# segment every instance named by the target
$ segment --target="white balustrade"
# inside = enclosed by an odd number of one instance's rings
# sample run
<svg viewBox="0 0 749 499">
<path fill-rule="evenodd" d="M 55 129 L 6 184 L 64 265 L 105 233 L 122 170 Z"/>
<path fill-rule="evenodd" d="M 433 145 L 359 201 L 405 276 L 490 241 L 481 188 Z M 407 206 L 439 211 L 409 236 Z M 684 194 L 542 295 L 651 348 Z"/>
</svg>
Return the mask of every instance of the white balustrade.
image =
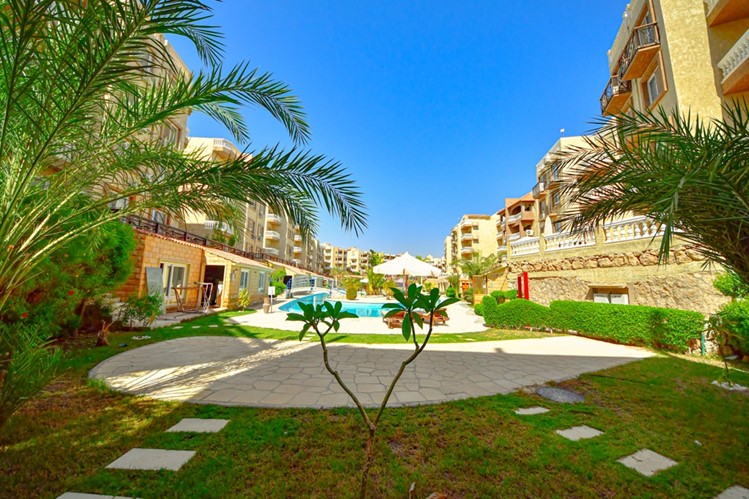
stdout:
<svg viewBox="0 0 749 499">
<path fill-rule="evenodd" d="M 655 237 L 663 234 L 663 230 L 653 221 L 643 216 L 639 216 L 632 218 L 611 223 L 604 225 L 605 239 L 605 243 L 613 243 Z"/>
<path fill-rule="evenodd" d="M 515 241 L 520 239 L 521 237 L 520 233 L 510 233 L 509 238 L 510 241 Z"/>
<path fill-rule="evenodd" d="M 265 235 L 266 239 L 272 240 L 276 240 L 276 241 L 280 240 L 280 236 L 281 237 L 279 232 L 275 231 L 265 230 Z"/>
<path fill-rule="evenodd" d="M 564 232 L 555 234 L 545 235 L 544 238 L 546 246 L 545 252 L 571 249 L 595 245 L 595 234 L 589 231 L 585 231 L 583 232 Z"/>
<path fill-rule="evenodd" d="M 749 58 L 749 31 L 748 29 L 718 64 L 718 66 L 722 71 L 723 77 L 723 81 L 736 69 Z"/>
<path fill-rule="evenodd" d="M 509 216 L 508 219 L 509 222 L 513 222 L 518 220 L 521 218 L 522 214 L 523 213 L 517 213 L 517 214 Z"/>
<path fill-rule="evenodd" d="M 209 220 L 207 220 L 204 225 L 205 229 L 219 230 L 227 234 L 232 235 L 234 234 L 234 229 L 230 225 L 225 222 L 221 222 Z"/>
<path fill-rule="evenodd" d="M 531 254 L 535 254 L 540 252 L 540 241 L 538 237 L 533 238 L 525 238 L 517 241 L 510 244 L 511 250 L 513 256 L 517 256 Z"/>
</svg>

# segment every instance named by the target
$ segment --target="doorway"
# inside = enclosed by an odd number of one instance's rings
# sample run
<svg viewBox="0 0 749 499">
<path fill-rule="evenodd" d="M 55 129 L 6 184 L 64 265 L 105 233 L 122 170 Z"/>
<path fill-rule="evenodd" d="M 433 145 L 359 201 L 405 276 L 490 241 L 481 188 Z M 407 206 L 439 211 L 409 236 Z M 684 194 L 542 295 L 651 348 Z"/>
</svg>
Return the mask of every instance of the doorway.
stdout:
<svg viewBox="0 0 749 499">
<path fill-rule="evenodd" d="M 210 302 L 210 307 L 220 307 L 222 299 L 225 269 L 225 265 L 206 265 L 205 269 L 204 282 L 211 283 L 213 284 L 211 293 Z"/>
</svg>

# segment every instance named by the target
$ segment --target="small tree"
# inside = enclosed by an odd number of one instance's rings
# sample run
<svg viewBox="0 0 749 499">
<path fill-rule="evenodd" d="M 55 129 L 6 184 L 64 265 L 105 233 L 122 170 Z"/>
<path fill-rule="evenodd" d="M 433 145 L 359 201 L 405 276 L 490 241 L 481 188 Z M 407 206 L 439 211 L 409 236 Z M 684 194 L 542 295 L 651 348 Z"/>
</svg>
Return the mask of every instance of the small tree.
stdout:
<svg viewBox="0 0 749 499">
<path fill-rule="evenodd" d="M 374 442 L 379 423 L 392 393 L 397 383 L 408 365 L 414 361 L 427 345 L 432 333 L 435 315 L 446 316 L 445 307 L 458 301 L 455 297 L 440 301 L 440 292 L 435 288 L 428 294 L 422 293 L 422 288 L 413 283 L 405 294 L 393 286 L 392 291 L 398 303 L 389 303 L 382 307 L 390 310 L 385 317 L 390 317 L 398 313 L 405 313 L 402 325 L 402 335 L 406 341 L 413 341 L 414 352 L 403 362 L 390 384 L 382 401 L 372 418 L 354 392 L 343 382 L 338 371 L 332 368 L 329 362 L 329 353 L 326 342 L 326 335 L 332 330 L 336 332 L 340 329 L 340 320 L 347 318 L 357 318 L 355 314 L 342 311 L 342 304 L 337 301 L 334 305 L 329 302 L 317 305 L 299 303 L 302 314 L 289 313 L 286 320 L 304 322 L 299 338 L 301 342 L 310 330 L 314 331 L 319 338 L 323 354 L 323 361 L 326 368 L 352 400 L 357 408 L 365 424 L 368 434 L 365 455 L 365 460 L 360 485 L 360 497 L 365 498 L 369 472 L 374 461 Z M 420 344 L 417 338 L 415 325 L 422 329 L 428 323 L 428 330 Z M 423 318 L 422 313 L 428 315 L 428 319 Z M 416 310 L 423 310 L 418 314 Z"/>
</svg>

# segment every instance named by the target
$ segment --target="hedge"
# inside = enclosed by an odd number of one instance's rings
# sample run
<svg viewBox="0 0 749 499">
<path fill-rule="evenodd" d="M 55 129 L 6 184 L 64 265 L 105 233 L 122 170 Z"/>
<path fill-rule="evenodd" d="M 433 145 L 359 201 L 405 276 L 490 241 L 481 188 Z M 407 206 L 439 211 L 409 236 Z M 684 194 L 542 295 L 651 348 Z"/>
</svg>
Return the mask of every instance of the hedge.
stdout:
<svg viewBox="0 0 749 499">
<path fill-rule="evenodd" d="M 646 345 L 670 350 L 683 351 L 687 349 L 687 341 L 694 339 L 698 339 L 704 327 L 704 317 L 698 312 L 644 306 L 611 304 L 575 301 L 553 301 L 549 308 L 527 300 L 513 300 L 499 305 L 494 298 L 486 296 L 482 302 L 485 323 L 493 327 L 519 328 L 528 326 L 536 328 L 550 328 L 567 331 L 574 331 L 584 336 L 631 345 Z"/>
<path fill-rule="evenodd" d="M 722 307 L 719 313 L 729 325 L 729 328 L 733 336 L 729 341 L 729 345 L 738 353 L 745 355 L 749 355 L 749 300 L 745 299 L 744 300 L 734 301 L 727 304 Z"/>
<path fill-rule="evenodd" d="M 539 328 L 546 327 L 549 321 L 549 309 L 532 301 L 522 300 L 512 300 L 501 304 L 497 304 L 495 299 L 488 297 L 490 301 L 494 301 L 494 307 L 487 305 L 486 296 L 483 301 L 485 322 L 494 327 L 519 328 L 527 326 Z"/>
<path fill-rule="evenodd" d="M 550 304 L 550 326 L 555 329 L 575 331 L 583 335 L 631 345 L 647 345 L 672 350 L 685 351 L 689 340 L 699 338 L 704 326 L 704 316 L 698 312 L 645 306 L 627 305 L 573 301 L 555 301 Z"/>
<path fill-rule="evenodd" d="M 474 309 L 475 314 L 479 316 L 483 316 L 483 310 L 484 308 L 483 303 L 477 303 L 479 304 L 475 304 Z"/>
</svg>

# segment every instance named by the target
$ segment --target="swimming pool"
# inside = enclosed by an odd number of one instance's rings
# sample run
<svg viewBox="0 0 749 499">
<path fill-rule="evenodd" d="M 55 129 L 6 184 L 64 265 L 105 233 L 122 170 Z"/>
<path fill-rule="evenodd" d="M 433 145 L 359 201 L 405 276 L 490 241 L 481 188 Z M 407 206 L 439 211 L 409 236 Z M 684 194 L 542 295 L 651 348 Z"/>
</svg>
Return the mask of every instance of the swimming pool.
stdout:
<svg viewBox="0 0 749 499">
<path fill-rule="evenodd" d="M 356 302 L 340 300 L 343 306 L 343 310 L 355 314 L 359 317 L 380 317 L 383 304 L 379 303 Z M 311 295 L 292 301 L 281 306 L 280 311 L 301 313 L 301 308 L 297 305 L 298 302 L 311 303 L 316 305 L 325 301 L 329 301 L 333 302 L 333 300 L 328 300 L 329 295 L 326 293 L 320 293 Z"/>
</svg>

